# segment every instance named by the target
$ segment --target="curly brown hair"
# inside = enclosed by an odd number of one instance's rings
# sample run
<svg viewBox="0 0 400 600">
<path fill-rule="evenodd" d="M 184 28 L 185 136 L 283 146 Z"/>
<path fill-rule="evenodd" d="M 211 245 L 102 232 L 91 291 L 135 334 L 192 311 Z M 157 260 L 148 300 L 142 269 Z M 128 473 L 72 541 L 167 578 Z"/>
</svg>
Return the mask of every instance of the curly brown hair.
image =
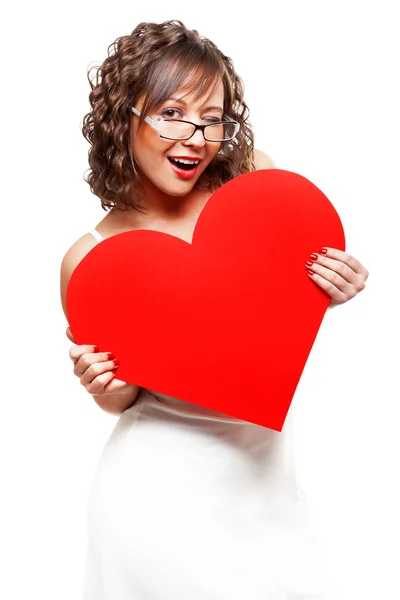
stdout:
<svg viewBox="0 0 400 600">
<path fill-rule="evenodd" d="M 140 189 L 140 174 L 131 152 L 131 136 L 132 108 L 140 96 L 145 95 L 139 127 L 148 112 L 157 108 L 175 92 L 183 87 L 201 96 L 209 87 L 222 79 L 224 90 L 224 113 L 239 122 L 241 127 L 235 139 L 223 145 L 197 182 L 199 186 L 206 187 L 213 191 L 236 176 L 254 170 L 254 137 L 251 125 L 248 121 L 249 110 L 243 98 L 244 91 L 242 81 L 235 71 L 232 60 L 221 52 L 214 43 L 194 30 L 187 29 L 181 21 L 174 20 L 161 23 L 141 23 L 128 35 L 117 38 L 108 48 L 108 58 L 99 66 L 90 68 L 87 74 L 91 88 L 89 99 L 91 110 L 83 119 L 82 133 L 91 146 L 88 153 L 90 170 L 84 178 L 93 193 L 100 198 L 104 211 L 114 207 L 125 211 L 128 207 L 140 210 L 140 205 L 134 199 Z M 91 73 L 94 68 L 95 76 L 91 79 Z"/>
</svg>

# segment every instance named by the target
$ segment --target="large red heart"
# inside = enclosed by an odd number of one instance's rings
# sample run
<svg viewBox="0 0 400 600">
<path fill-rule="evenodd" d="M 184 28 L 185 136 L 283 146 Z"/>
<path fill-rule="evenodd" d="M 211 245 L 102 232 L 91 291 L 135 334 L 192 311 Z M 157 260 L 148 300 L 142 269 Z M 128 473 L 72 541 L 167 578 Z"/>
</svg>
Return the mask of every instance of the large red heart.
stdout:
<svg viewBox="0 0 400 600">
<path fill-rule="evenodd" d="M 67 310 L 70 327 L 78 344 L 97 344 L 101 350 L 113 352 L 120 361 L 117 377 L 122 380 L 241 419 L 281 431 L 294 394 L 330 299 L 308 276 L 304 263 L 324 245 L 345 250 L 343 227 L 333 205 L 316 186 L 300 175 L 282 170 L 264 170 L 245 174 L 223 185 L 209 199 L 198 220 L 191 245 L 171 235 L 147 230 L 130 231 L 110 237 L 93 248 L 73 272 L 67 291 Z"/>
</svg>

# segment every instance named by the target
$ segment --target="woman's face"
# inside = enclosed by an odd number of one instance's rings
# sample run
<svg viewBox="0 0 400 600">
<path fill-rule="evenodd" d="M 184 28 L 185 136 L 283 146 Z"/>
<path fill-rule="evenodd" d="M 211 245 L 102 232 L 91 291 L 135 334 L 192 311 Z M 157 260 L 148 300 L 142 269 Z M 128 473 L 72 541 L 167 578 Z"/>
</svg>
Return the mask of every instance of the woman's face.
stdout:
<svg viewBox="0 0 400 600">
<path fill-rule="evenodd" d="M 145 121 L 139 129 L 139 118 L 134 114 L 131 131 L 133 156 L 141 172 L 141 181 L 148 192 L 154 186 L 160 191 L 170 196 L 184 196 L 190 192 L 202 174 L 221 147 L 221 143 L 205 141 L 202 131 L 197 130 L 189 140 L 168 140 L 161 138 L 156 130 Z M 195 94 L 182 90 L 178 90 L 155 111 L 147 114 L 156 121 L 166 118 L 190 121 L 197 124 L 208 124 L 222 118 L 223 111 L 224 95 L 223 84 L 221 80 L 214 88 L 195 100 Z M 189 170 L 180 169 L 178 164 L 173 159 L 190 160 L 199 163 Z M 136 104 L 136 109 L 141 110 L 144 97 L 140 96 Z"/>
</svg>

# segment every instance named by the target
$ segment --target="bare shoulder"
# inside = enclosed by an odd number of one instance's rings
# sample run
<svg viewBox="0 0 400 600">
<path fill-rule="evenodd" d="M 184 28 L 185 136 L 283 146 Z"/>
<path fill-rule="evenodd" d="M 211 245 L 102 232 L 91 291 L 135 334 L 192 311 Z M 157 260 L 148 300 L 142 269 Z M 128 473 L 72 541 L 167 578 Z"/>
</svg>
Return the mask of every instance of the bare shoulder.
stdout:
<svg viewBox="0 0 400 600">
<path fill-rule="evenodd" d="M 269 169 L 274 169 L 277 167 L 276 166 L 272 160 L 267 154 L 260 150 L 256 149 L 254 149 L 254 162 L 256 170 Z"/>
<path fill-rule="evenodd" d="M 64 256 L 61 264 L 60 275 L 60 287 L 61 301 L 64 313 L 67 319 L 66 304 L 66 291 L 71 276 L 76 267 L 91 249 L 97 244 L 97 240 L 89 232 L 77 240 L 68 250 Z"/>
</svg>

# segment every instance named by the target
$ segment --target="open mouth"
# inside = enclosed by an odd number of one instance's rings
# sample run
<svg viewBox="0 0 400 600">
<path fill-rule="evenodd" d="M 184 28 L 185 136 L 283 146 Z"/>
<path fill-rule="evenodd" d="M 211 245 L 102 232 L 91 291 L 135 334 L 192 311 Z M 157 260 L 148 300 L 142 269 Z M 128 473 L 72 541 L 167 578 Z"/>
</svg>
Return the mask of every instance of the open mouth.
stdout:
<svg viewBox="0 0 400 600">
<path fill-rule="evenodd" d="M 180 169 L 184 171 L 190 171 L 196 168 L 200 162 L 199 160 L 189 161 L 191 160 L 181 159 L 177 159 L 169 157 L 168 158 L 168 159 L 172 164 L 176 166 Z"/>
<path fill-rule="evenodd" d="M 170 163 L 172 169 L 177 177 L 186 180 L 192 179 L 197 174 L 200 162 L 200 159 L 188 159 L 167 157 Z"/>
</svg>

